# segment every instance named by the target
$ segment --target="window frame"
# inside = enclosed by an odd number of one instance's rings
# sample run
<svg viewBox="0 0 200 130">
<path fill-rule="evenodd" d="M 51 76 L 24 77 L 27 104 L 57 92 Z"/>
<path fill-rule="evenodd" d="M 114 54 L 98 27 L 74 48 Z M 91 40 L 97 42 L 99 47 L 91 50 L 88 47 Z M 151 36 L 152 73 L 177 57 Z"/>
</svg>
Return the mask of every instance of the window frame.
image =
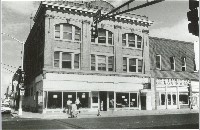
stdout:
<svg viewBox="0 0 200 130">
<path fill-rule="evenodd" d="M 105 43 L 99 43 L 99 34 L 97 38 L 94 38 L 91 33 L 91 43 L 94 44 L 103 45 L 110 46 L 114 46 L 114 39 L 113 38 L 114 36 L 112 32 L 108 30 L 102 28 L 98 28 L 98 34 L 100 29 L 101 30 L 106 31 L 106 35 L 105 36 L 101 36 L 101 37 L 105 37 Z M 112 44 L 109 43 L 109 38 L 112 38 Z M 109 37 L 109 33 L 111 33 L 111 37 Z"/>
<path fill-rule="evenodd" d="M 54 59 L 55 61 L 54 56 L 53 54 L 53 68 L 65 69 L 69 69 L 78 70 L 80 69 L 80 56 L 81 54 L 76 52 L 72 52 L 58 51 L 54 51 L 54 53 L 57 52 L 59 52 L 59 67 L 55 67 L 54 64 Z M 71 57 L 71 68 L 63 68 L 62 66 L 63 58 L 62 60 L 63 54 L 64 53 L 70 53 Z M 79 68 L 76 68 L 74 62 L 75 64 L 75 55 L 79 55 Z"/>
<path fill-rule="evenodd" d="M 122 47 L 129 48 L 140 49 L 142 49 L 143 43 L 143 37 L 137 34 L 133 33 L 126 33 L 122 34 Z M 134 40 L 129 40 L 129 35 L 132 34 L 134 35 Z M 129 46 L 129 41 L 134 41 L 134 47 Z M 141 37 L 141 41 L 138 41 L 138 37 Z M 139 48 L 138 46 L 138 44 L 139 42 L 141 47 Z M 125 35 L 125 40 L 124 38 Z M 124 43 L 125 41 L 125 45 Z"/>
<path fill-rule="evenodd" d="M 128 73 L 143 73 L 143 59 L 138 57 L 129 57 L 123 56 L 123 66 L 122 71 Z M 136 59 L 136 65 L 133 66 L 136 66 L 136 72 L 131 72 L 130 69 L 130 65 L 129 67 L 130 63 L 129 64 L 130 60 L 131 59 Z M 142 63 L 141 69 L 142 68 L 141 72 L 138 71 L 139 69 L 138 70 L 139 66 L 138 61 L 140 60 Z M 124 59 L 126 59 L 126 64 L 124 64 Z M 124 71 L 124 66 L 126 66 L 126 71 Z"/>
<path fill-rule="evenodd" d="M 181 57 L 181 67 L 182 65 L 181 70 L 183 71 L 183 67 L 185 68 L 184 72 L 185 70 L 186 72 L 186 57 Z M 183 65 L 183 64 L 184 64 L 185 65 Z"/>
<path fill-rule="evenodd" d="M 175 57 L 174 56 L 170 57 L 170 68 L 171 68 L 171 70 L 175 71 Z M 172 57 L 172 60 L 171 60 Z M 172 68 L 173 65 L 173 68 Z M 172 62 L 172 61 L 174 61 Z"/>
<path fill-rule="evenodd" d="M 161 55 L 157 54 L 156 57 L 156 69 L 161 70 L 162 66 L 161 68 L 162 64 L 162 60 Z M 159 59 L 159 63 L 160 63 L 159 67 L 157 67 L 157 57 L 161 57 Z"/>
<path fill-rule="evenodd" d="M 69 41 L 76 42 L 81 42 L 82 40 L 81 32 L 81 28 L 78 27 L 78 26 L 71 24 L 65 23 L 58 23 L 60 24 L 55 24 L 54 27 L 54 39 L 57 40 Z M 64 39 L 63 37 L 63 33 L 72 33 L 72 39 Z M 80 41 L 76 40 L 75 41 L 76 32 L 76 28 L 80 30 L 80 34 L 79 32 L 80 36 Z M 68 31 L 64 31 L 64 25 L 66 25 L 64 24 L 69 25 L 72 27 L 72 32 Z M 59 25 L 60 27 L 60 32 L 59 30 L 60 34 L 60 37 L 58 38 L 56 38 L 56 32 L 58 32 L 58 30 L 56 30 L 56 26 Z"/>
</svg>

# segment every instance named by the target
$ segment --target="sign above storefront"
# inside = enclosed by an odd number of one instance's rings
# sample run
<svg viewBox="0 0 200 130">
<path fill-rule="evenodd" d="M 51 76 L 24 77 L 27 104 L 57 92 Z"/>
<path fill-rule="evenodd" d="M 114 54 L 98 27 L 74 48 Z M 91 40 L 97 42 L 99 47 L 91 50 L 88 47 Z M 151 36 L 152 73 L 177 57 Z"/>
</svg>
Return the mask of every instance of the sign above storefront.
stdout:
<svg viewBox="0 0 200 130">
<path fill-rule="evenodd" d="M 190 84 L 190 80 L 186 80 L 176 79 L 157 79 L 156 81 L 156 85 L 161 85 L 176 86 L 188 86 Z"/>
</svg>

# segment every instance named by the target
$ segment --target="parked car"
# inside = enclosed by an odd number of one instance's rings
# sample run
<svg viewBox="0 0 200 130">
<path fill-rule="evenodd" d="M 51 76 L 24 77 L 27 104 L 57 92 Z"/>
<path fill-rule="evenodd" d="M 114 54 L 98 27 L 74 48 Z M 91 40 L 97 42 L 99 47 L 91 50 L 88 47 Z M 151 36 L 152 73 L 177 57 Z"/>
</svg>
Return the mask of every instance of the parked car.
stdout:
<svg viewBox="0 0 200 130">
<path fill-rule="evenodd" d="M 4 103 L 2 103 L 1 106 L 1 112 L 4 113 L 11 113 L 11 109 L 9 105 L 10 104 Z"/>
</svg>

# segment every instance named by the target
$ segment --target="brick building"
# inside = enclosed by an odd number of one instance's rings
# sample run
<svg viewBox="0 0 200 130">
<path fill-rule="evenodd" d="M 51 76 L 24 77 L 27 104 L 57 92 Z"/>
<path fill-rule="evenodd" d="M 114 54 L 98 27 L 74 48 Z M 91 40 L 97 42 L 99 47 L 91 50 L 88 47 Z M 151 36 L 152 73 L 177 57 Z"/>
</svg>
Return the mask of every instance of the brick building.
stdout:
<svg viewBox="0 0 200 130">
<path fill-rule="evenodd" d="M 199 77 L 197 72 L 193 72 L 196 70 L 195 66 L 195 62 L 194 43 L 167 39 L 151 37 L 150 40 L 150 51 L 151 77 L 153 77 L 155 82 L 155 108 L 158 109 L 173 109 L 188 108 L 190 104 L 190 98 L 191 98 L 193 102 L 193 106 L 198 106 L 199 98 Z"/>
<path fill-rule="evenodd" d="M 63 111 L 67 101 L 71 100 L 73 105 L 78 98 L 81 101 L 81 110 L 95 110 L 99 109 L 103 111 L 116 110 L 126 110 L 143 109 L 147 110 L 168 108 L 169 104 L 164 103 L 172 100 L 165 98 L 165 95 L 170 94 L 171 99 L 175 99 L 173 95 L 175 93 L 176 104 L 170 105 L 175 108 L 182 108 L 181 101 L 186 98 L 184 95 L 187 94 L 187 98 L 191 95 L 190 85 L 193 80 L 198 82 L 196 77 L 192 72 L 194 65 L 193 61 L 194 53 L 193 46 L 191 43 L 155 38 L 149 38 L 148 31 L 148 27 L 153 23 L 145 17 L 133 14 L 126 14 L 114 17 L 103 21 L 98 24 L 98 38 L 94 39 L 91 35 L 91 28 L 93 16 L 98 9 L 102 9 L 102 13 L 105 14 L 114 8 L 111 4 L 105 1 L 78 2 L 71 2 L 63 1 L 61 2 L 42 2 L 34 19 L 34 24 L 28 37 L 25 44 L 24 62 L 25 78 L 25 94 L 23 100 L 23 108 L 33 111 L 48 112 Z M 174 86 L 166 87 L 165 82 L 166 78 L 169 82 L 171 79 L 183 87 Z M 169 68 L 174 66 L 170 61 L 174 61 L 174 57 L 179 58 L 174 62 L 175 66 L 173 71 Z M 187 62 L 185 66 L 181 64 L 181 60 Z M 180 84 L 179 80 L 184 81 L 185 85 Z M 172 91 L 168 94 L 168 90 Z"/>
</svg>

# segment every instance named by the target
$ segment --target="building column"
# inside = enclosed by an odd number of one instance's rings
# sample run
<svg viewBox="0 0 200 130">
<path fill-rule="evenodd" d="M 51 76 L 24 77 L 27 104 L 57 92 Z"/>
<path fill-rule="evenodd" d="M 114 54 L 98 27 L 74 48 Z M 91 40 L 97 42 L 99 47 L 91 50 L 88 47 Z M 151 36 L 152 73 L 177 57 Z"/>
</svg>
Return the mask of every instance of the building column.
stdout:
<svg viewBox="0 0 200 130">
<path fill-rule="evenodd" d="M 116 110 L 116 92 L 114 92 L 114 110 Z"/>
<path fill-rule="evenodd" d="M 62 110 L 63 108 L 63 90 L 62 92 Z"/>
<path fill-rule="evenodd" d="M 138 93 L 139 97 L 138 95 L 139 99 L 139 110 L 141 110 L 141 92 Z"/>
<path fill-rule="evenodd" d="M 179 86 L 177 86 L 177 109 L 180 109 L 179 98 Z"/>
<path fill-rule="evenodd" d="M 109 92 L 107 92 L 107 112 L 109 108 Z"/>
<path fill-rule="evenodd" d="M 165 85 L 165 97 L 166 109 L 168 109 L 168 102 L 167 89 L 167 85 Z"/>
</svg>

